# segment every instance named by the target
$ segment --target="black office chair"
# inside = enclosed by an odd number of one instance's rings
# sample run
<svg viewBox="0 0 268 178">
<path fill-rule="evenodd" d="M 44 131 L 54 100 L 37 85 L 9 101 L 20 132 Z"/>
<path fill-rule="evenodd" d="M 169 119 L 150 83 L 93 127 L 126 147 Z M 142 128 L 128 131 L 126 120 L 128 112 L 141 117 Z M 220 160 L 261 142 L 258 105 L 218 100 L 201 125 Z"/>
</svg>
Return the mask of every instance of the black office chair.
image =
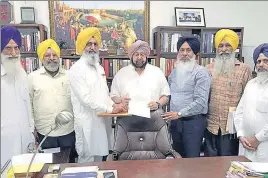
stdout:
<svg viewBox="0 0 268 178">
<path fill-rule="evenodd" d="M 171 158 L 169 159 L 181 158 L 181 156 L 173 150 L 169 139 L 167 125 L 161 116 L 161 113 L 163 113 L 163 110 L 158 110 L 151 113 L 151 118 L 148 118 L 136 116 L 132 116 L 122 117 L 118 118 L 116 123 L 115 130 L 115 140 L 114 147 L 112 152 L 113 160 L 136 160 L 159 159 L 164 159 Z"/>
</svg>

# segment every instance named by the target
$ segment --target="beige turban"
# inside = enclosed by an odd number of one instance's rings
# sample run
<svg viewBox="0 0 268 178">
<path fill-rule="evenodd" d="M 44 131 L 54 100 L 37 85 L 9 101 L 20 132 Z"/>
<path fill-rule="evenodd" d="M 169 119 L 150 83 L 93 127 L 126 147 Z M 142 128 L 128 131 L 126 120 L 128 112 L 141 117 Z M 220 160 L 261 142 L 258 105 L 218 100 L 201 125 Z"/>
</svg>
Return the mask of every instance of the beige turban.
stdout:
<svg viewBox="0 0 268 178">
<path fill-rule="evenodd" d="M 76 50 L 78 54 L 78 55 L 82 55 L 83 50 L 85 49 L 86 45 L 90 39 L 94 37 L 94 38 L 97 42 L 98 46 L 100 46 L 101 40 L 101 34 L 98 28 L 94 27 L 91 27 L 87 28 L 83 30 L 78 34 L 76 42 Z"/>
<path fill-rule="evenodd" d="M 146 56 L 147 58 L 150 54 L 150 47 L 148 43 L 144 41 L 139 40 L 135 42 L 129 47 L 128 51 L 128 55 L 130 59 L 132 58 L 134 53 L 139 50 L 142 50 Z"/>
</svg>

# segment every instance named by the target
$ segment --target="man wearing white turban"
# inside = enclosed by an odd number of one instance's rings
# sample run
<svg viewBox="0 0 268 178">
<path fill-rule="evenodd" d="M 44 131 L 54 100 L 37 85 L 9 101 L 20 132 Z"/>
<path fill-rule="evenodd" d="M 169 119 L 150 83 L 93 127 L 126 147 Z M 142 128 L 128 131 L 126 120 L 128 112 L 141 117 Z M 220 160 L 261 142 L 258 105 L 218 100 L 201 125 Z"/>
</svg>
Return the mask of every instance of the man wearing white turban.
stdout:
<svg viewBox="0 0 268 178">
<path fill-rule="evenodd" d="M 77 53 L 81 55 L 81 57 L 72 67 L 69 72 L 71 91 L 71 99 L 73 107 L 74 117 L 74 128 L 76 136 L 76 149 L 79 156 L 78 158 L 78 162 L 102 161 L 102 157 L 108 155 L 111 145 L 110 140 L 111 142 L 112 131 L 107 129 L 111 127 L 111 120 L 105 118 L 101 118 L 97 116 L 99 113 L 104 112 L 113 113 L 126 112 L 127 108 L 127 104 L 114 104 L 114 103 L 109 96 L 109 90 L 107 86 L 105 73 L 103 68 L 99 63 L 99 49 L 101 40 L 101 36 L 100 32 L 97 28 L 91 27 L 80 32 L 77 37 L 76 46 Z"/>
<path fill-rule="evenodd" d="M 237 135 L 241 143 L 239 152 L 250 160 L 256 162 L 268 162 L 268 43 L 265 43 L 258 46 L 255 50 L 253 56 L 254 61 L 256 65 L 257 73 L 257 77 L 247 83 L 244 93 L 239 103 L 235 116 L 234 121 L 237 132 Z M 244 151 L 242 150 L 244 146 Z"/>
<path fill-rule="evenodd" d="M 150 48 L 147 42 L 138 40 L 129 47 L 128 51 L 128 55 L 130 59 L 132 64 L 128 66 L 124 67 L 117 72 L 112 82 L 111 91 L 110 95 L 115 103 L 127 102 L 129 100 L 138 100 L 149 101 L 145 104 L 152 110 L 156 110 L 168 102 L 168 96 L 170 95 L 170 91 L 168 83 L 161 69 L 153 65 L 147 64 L 148 57 L 150 53 Z"/>
</svg>

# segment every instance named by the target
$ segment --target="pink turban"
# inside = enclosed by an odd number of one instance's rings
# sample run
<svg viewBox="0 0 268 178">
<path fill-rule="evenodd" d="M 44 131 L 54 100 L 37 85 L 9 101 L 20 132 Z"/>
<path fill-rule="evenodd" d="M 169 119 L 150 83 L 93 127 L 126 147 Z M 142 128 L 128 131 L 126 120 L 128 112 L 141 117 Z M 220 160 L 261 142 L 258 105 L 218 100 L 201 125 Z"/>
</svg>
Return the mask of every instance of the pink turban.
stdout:
<svg viewBox="0 0 268 178">
<path fill-rule="evenodd" d="M 147 58 L 150 54 L 150 47 L 148 43 L 144 41 L 138 40 L 132 44 L 129 48 L 128 51 L 128 55 L 130 59 L 132 58 L 134 53 L 139 50 L 142 50 L 143 52 L 146 56 Z"/>
</svg>

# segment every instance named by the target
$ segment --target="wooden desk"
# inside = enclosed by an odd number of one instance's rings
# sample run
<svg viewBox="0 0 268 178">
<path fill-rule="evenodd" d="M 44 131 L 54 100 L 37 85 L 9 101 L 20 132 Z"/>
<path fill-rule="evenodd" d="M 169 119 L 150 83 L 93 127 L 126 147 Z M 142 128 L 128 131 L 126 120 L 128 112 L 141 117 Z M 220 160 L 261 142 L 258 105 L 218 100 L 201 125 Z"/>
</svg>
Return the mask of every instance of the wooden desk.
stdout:
<svg viewBox="0 0 268 178">
<path fill-rule="evenodd" d="M 70 164 L 61 164 L 61 171 L 66 167 L 89 166 L 99 166 L 100 169 L 116 169 L 118 172 L 118 178 L 177 178 L 175 177 L 182 178 L 223 178 L 227 170 L 229 169 L 231 161 L 249 161 L 244 157 L 234 156 L 236 157 L 216 157 L 204 158 L 206 157 L 198 158 L 185 158 L 173 160 L 148 160 L 126 161 L 113 161 L 97 163 Z M 44 174 L 47 171 L 48 165 L 45 165 L 43 171 L 37 177 L 42 178 Z"/>
</svg>

